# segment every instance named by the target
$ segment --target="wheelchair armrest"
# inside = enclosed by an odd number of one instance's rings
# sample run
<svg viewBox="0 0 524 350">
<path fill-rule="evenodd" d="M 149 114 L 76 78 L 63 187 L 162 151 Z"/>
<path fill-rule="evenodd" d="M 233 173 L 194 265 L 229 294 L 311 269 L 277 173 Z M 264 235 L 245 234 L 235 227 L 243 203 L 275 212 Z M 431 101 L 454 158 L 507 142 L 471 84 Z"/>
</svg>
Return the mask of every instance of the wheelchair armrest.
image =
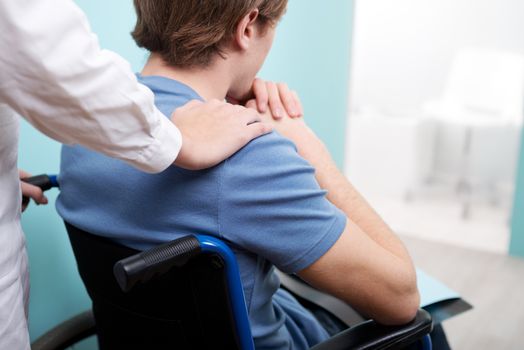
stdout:
<svg viewBox="0 0 524 350">
<path fill-rule="evenodd" d="M 60 324 L 39 337 L 31 346 L 31 350 L 58 350 L 65 349 L 78 342 L 95 334 L 96 332 L 95 321 L 91 310 L 82 313 Z"/>
<path fill-rule="evenodd" d="M 354 350 L 387 349 L 394 349 L 402 347 L 411 343 L 421 338 L 432 330 L 432 322 L 431 315 L 423 309 L 419 309 L 414 320 L 405 325 L 397 326 L 387 326 L 381 325 L 371 320 L 362 323 L 346 330 L 315 346 L 310 350 L 346 350 L 350 349 Z"/>
</svg>

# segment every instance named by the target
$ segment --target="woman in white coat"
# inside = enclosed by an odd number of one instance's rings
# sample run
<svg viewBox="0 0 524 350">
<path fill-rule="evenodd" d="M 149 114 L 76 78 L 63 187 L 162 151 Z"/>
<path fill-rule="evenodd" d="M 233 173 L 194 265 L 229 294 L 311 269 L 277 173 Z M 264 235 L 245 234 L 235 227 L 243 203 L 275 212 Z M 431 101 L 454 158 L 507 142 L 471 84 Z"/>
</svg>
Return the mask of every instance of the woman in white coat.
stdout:
<svg viewBox="0 0 524 350">
<path fill-rule="evenodd" d="M 17 166 L 18 114 L 48 136 L 63 143 L 77 143 L 110 156 L 121 159 L 146 172 L 160 172 L 173 163 L 189 169 L 200 169 L 214 165 L 231 155 L 252 139 L 270 131 L 270 127 L 260 122 L 256 111 L 218 101 L 191 103 L 176 111 L 171 118 L 172 123 L 155 108 L 152 92 L 137 82 L 126 61 L 114 54 L 100 49 L 81 10 L 71 0 L 1 0 L 0 5 L 0 109 L 0 350 L 30 349 L 27 327 L 27 312 L 29 289 L 25 243 L 20 224 L 21 191 Z M 298 98 L 284 86 L 257 80 L 253 87 L 261 112 L 269 104 L 275 115 L 283 107 L 294 117 L 302 114 Z M 29 186 L 26 194 L 41 202 L 45 201 L 42 192 Z"/>
</svg>

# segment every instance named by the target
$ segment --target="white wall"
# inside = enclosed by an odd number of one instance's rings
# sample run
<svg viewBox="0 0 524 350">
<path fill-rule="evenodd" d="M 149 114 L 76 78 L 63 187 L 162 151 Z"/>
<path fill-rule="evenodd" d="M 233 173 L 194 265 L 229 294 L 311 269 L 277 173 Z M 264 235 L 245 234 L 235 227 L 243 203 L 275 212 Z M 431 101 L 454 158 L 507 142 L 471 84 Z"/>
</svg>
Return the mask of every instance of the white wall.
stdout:
<svg viewBox="0 0 524 350">
<path fill-rule="evenodd" d="M 403 110 L 411 110 L 427 100 L 440 95 L 454 55 L 459 48 L 466 46 L 476 46 L 520 52 L 524 52 L 524 0 L 357 0 L 356 5 L 351 92 L 351 106 L 355 108 L 371 105 L 387 112 Z"/>
<path fill-rule="evenodd" d="M 519 126 L 475 128 L 468 152 L 466 152 L 466 128 L 459 122 L 466 116 L 457 112 L 455 123 L 442 121 L 437 118 L 421 118 L 423 103 L 441 97 L 454 58 L 461 48 L 470 47 L 524 53 L 524 0 L 356 0 L 350 90 L 347 147 L 346 174 L 395 231 L 419 237 L 479 248 L 504 251 L 507 245 L 509 216 L 520 132 Z M 466 185 L 459 187 L 458 183 L 469 184 L 469 192 Z"/>
</svg>

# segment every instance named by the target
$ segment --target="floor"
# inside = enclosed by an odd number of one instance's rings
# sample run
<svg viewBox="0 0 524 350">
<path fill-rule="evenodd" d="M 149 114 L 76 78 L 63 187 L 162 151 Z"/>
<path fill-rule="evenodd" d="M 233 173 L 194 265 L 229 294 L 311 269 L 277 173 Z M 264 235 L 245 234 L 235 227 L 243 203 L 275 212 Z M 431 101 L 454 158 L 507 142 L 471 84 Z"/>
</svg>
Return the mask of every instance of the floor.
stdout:
<svg viewBox="0 0 524 350">
<path fill-rule="evenodd" d="M 515 350 L 524 349 L 524 309 L 522 305 L 524 296 L 524 260 L 502 254 L 461 247 L 454 245 L 425 240 L 407 235 L 400 234 L 402 239 L 408 248 L 417 266 L 446 284 L 461 294 L 463 298 L 473 305 L 474 309 L 445 321 L 444 326 L 452 349 L 465 350 L 482 350 L 486 349 L 509 350 Z"/>
</svg>

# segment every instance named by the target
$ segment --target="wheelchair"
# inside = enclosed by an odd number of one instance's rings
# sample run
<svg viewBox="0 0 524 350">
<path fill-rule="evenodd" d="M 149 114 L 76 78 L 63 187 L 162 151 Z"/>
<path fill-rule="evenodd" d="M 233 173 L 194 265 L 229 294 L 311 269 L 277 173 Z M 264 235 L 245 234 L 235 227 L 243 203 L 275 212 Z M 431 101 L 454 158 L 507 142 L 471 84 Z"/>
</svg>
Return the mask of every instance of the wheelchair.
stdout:
<svg viewBox="0 0 524 350">
<path fill-rule="evenodd" d="M 32 344 L 32 350 L 54 350 L 65 349 L 95 334 L 101 349 L 229 349 L 250 350 L 254 349 L 239 271 L 234 253 L 225 243 L 215 237 L 203 235 L 189 235 L 142 252 L 118 244 L 106 238 L 94 235 L 66 223 L 66 227 L 81 276 L 92 302 L 92 309 L 70 319 L 47 332 Z M 417 344 L 422 349 L 431 350 L 430 334 L 433 325 L 431 315 L 421 308 L 413 321 L 401 326 L 383 326 L 370 319 L 355 325 L 314 346 L 312 350 L 373 349 L 400 349 Z M 46 189 L 57 185 L 55 179 L 44 176 L 37 181 L 25 180 Z M 288 289 L 300 302 L 308 297 L 297 294 L 297 288 Z M 294 277 L 291 284 L 306 284 Z"/>
</svg>

